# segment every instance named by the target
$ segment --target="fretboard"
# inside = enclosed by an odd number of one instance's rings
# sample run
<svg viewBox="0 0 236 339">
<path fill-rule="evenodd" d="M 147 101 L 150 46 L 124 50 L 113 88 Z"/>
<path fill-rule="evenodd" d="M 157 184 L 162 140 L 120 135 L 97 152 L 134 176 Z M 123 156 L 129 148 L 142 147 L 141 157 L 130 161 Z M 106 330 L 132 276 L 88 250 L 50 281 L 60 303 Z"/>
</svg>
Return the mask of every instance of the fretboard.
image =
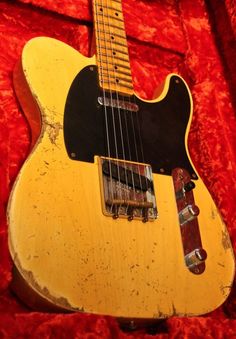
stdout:
<svg viewBox="0 0 236 339">
<path fill-rule="evenodd" d="M 123 17 L 121 0 L 93 0 L 93 10 L 94 24 L 96 43 L 96 50 L 100 87 L 105 90 L 129 95 L 133 94 L 133 89 L 128 50 Z"/>
</svg>

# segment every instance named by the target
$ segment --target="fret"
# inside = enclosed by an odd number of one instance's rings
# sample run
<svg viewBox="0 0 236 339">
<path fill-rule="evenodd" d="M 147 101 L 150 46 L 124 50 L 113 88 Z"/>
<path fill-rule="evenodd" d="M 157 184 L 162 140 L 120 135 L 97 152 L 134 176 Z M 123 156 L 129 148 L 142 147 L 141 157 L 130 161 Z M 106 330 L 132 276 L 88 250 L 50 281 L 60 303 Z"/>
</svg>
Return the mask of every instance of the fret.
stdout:
<svg viewBox="0 0 236 339">
<path fill-rule="evenodd" d="M 117 0 L 110 0 L 109 3 L 110 4 L 112 5 L 113 3 L 114 5 L 119 4 L 116 6 L 120 6 L 121 9 L 122 7 L 122 5 L 120 0 L 116 1 Z M 96 2 L 96 6 L 104 7 L 107 8 L 107 5 L 102 2 L 98 1 L 94 1 Z"/>
<path fill-rule="evenodd" d="M 127 59 L 122 58 L 124 59 L 122 60 L 127 60 L 129 61 L 128 55 L 128 51 L 125 51 L 127 52 L 121 50 L 115 49 L 115 50 L 112 48 L 101 46 L 98 47 L 101 49 L 105 49 L 105 50 L 110 52 L 111 50 L 113 53 L 116 52 L 114 53 L 119 53 L 125 55 L 127 55 Z M 117 54 L 113 54 L 114 57 L 116 57 L 116 55 Z"/>
<path fill-rule="evenodd" d="M 118 34 L 115 32 L 110 32 L 100 29 L 99 32 L 100 35 L 101 33 L 105 35 L 108 35 L 118 37 L 125 40 L 126 42 L 126 37 L 127 36 Z"/>
<path fill-rule="evenodd" d="M 109 20 L 110 19 L 111 20 L 115 20 L 119 22 L 123 23 L 123 20 L 117 17 L 116 16 L 112 17 L 104 13 L 99 13 L 101 12 L 97 13 L 96 14 L 96 15 L 101 16 L 104 18 L 107 18 Z"/>
<path fill-rule="evenodd" d="M 124 63 L 126 63 L 128 68 L 130 68 L 130 65 L 128 56 L 126 55 L 124 55 L 128 57 L 127 58 L 119 56 L 119 55 L 116 54 L 118 53 L 113 54 L 115 53 L 111 53 L 109 52 L 113 50 L 107 50 L 106 52 L 108 53 L 99 52 L 98 50 L 97 56 L 100 56 L 102 60 L 103 57 L 104 59 L 104 63 L 105 61 L 106 60 L 111 59 L 113 63 L 119 65 L 116 62 L 116 60 L 118 60 Z"/>
<path fill-rule="evenodd" d="M 129 75 L 125 77 L 119 76 L 115 76 L 114 71 L 112 73 L 114 74 L 112 74 L 105 70 L 106 71 L 102 70 L 102 73 L 103 77 L 111 79 L 115 79 L 117 83 L 121 80 L 127 82 L 131 83 L 130 78 L 130 76 Z"/>
<path fill-rule="evenodd" d="M 121 67 L 125 69 L 130 70 L 129 62 L 128 61 L 124 61 L 128 64 L 126 65 L 123 64 L 125 63 L 119 64 L 121 63 L 114 63 L 114 61 L 113 59 L 111 63 L 109 63 L 109 60 L 106 60 L 106 62 L 102 60 L 97 57 L 98 62 L 101 63 L 105 64 L 105 65 L 109 64 L 107 65 L 113 65 L 113 66 L 115 65 L 119 67 Z M 99 54 L 98 55 L 99 57 Z"/>
<path fill-rule="evenodd" d="M 126 72 L 119 69 L 121 68 L 112 68 L 108 67 L 110 68 L 105 67 L 107 68 L 103 67 L 99 66 L 99 67 L 102 71 L 109 72 L 114 72 L 115 74 L 118 73 L 116 74 L 120 73 L 124 75 L 130 76 L 131 74 L 130 72 Z"/>
<path fill-rule="evenodd" d="M 133 95 L 133 86 L 124 84 L 122 83 L 116 84 L 118 83 L 112 82 L 112 83 L 108 81 L 104 81 L 100 80 L 99 84 L 102 89 L 106 91 L 113 92 L 121 94 L 125 96 L 129 96 Z"/>
<path fill-rule="evenodd" d="M 104 77 L 102 81 L 101 82 L 101 87 L 105 86 L 109 86 L 109 89 L 113 88 L 113 91 L 116 91 L 122 87 L 123 87 L 127 88 L 132 89 L 132 83 L 128 81 L 120 79 L 119 78 L 118 82 L 116 78 L 112 78 Z"/>
<path fill-rule="evenodd" d="M 118 83 L 114 81 L 104 80 L 103 78 L 102 83 L 105 83 L 109 85 L 113 85 L 127 88 L 128 89 L 133 89 L 133 86 L 131 85 L 126 84 L 122 83 Z M 111 88 L 110 86 L 109 89 Z"/>
<path fill-rule="evenodd" d="M 105 42 L 105 43 L 109 43 L 111 46 L 114 45 L 123 46 L 121 47 L 127 48 L 127 44 L 120 43 L 114 40 L 111 40 L 107 41 L 107 40 L 100 37 L 99 36 L 99 40 Z"/>
<path fill-rule="evenodd" d="M 112 28 L 115 28 L 117 31 L 117 29 L 122 31 L 123 32 L 124 32 L 124 28 L 116 25 L 112 25 L 114 24 L 103 22 L 98 20 L 95 22 L 101 26 L 108 26 Z"/>
<path fill-rule="evenodd" d="M 129 96 L 133 94 L 133 88 L 132 83 L 128 84 L 121 82 L 117 83 L 113 81 L 109 81 L 105 79 L 100 79 L 99 84 L 102 89 L 106 91 L 118 93 L 127 96 L 127 95 Z"/>
<path fill-rule="evenodd" d="M 130 67 L 129 66 L 125 66 L 124 64 L 115 63 L 116 66 L 126 69 L 130 71 Z M 131 74 L 131 73 L 130 72 L 130 74 Z"/>
<path fill-rule="evenodd" d="M 107 57 L 107 58 L 103 60 L 105 62 L 103 63 L 107 63 L 111 58 L 111 64 L 125 68 L 129 70 L 130 70 L 130 67 L 129 60 L 122 58 L 120 58 L 116 56 L 115 58 L 111 55 L 99 53 L 97 53 L 97 59 L 101 61 L 102 63 L 102 60 L 98 58 L 98 56 Z M 118 62 L 115 61 L 118 60 L 123 61 L 123 63 L 122 64 Z M 126 63 L 127 65 L 125 66 L 124 64 Z"/>
<path fill-rule="evenodd" d="M 120 60 L 123 62 L 119 62 L 120 59 L 116 57 L 115 58 L 112 56 L 108 54 L 97 53 L 97 61 L 104 64 L 105 65 L 111 65 L 126 68 L 124 69 L 130 70 L 130 64 L 128 59 L 124 59 Z"/>
<path fill-rule="evenodd" d="M 96 6 L 102 8 L 103 10 L 104 6 L 107 11 L 107 9 L 110 10 L 121 13 L 122 15 L 122 10 L 120 9 L 115 8 L 110 6 L 106 6 L 105 4 L 105 6 L 101 3 L 99 3 L 97 2 Z"/>
<path fill-rule="evenodd" d="M 112 0 L 112 2 L 115 2 L 120 4 L 121 6 L 121 1 L 119 0 Z"/>
</svg>

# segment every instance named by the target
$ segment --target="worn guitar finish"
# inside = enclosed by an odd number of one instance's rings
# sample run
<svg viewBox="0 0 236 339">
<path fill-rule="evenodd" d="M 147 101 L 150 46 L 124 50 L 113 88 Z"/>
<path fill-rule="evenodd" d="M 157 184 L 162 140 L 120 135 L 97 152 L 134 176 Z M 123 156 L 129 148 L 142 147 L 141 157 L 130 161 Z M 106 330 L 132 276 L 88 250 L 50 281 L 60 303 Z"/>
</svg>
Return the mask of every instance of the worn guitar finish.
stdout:
<svg viewBox="0 0 236 339">
<path fill-rule="evenodd" d="M 83 311 L 131 319 L 138 318 L 148 319 L 168 317 L 174 315 L 195 315 L 209 312 L 223 303 L 230 291 L 234 273 L 234 260 L 228 233 L 213 201 L 192 163 L 187 148 L 187 139 L 192 113 L 192 100 L 188 87 L 182 78 L 173 74 L 168 76 L 157 98 L 151 101 L 143 101 L 134 94 L 129 83 L 119 81 L 118 99 L 105 93 L 114 93 L 113 89 L 101 84 L 106 82 L 98 78 L 97 67 L 101 65 L 96 58 L 85 58 L 72 48 L 56 40 L 42 37 L 33 39 L 27 43 L 23 51 L 21 62 L 16 69 L 14 82 L 17 94 L 32 129 L 32 149 L 19 174 L 12 191 L 8 207 L 10 250 L 17 273 L 14 278 L 15 289 L 27 302 L 35 307 L 41 304 L 65 310 Z M 130 156 L 125 163 L 118 136 L 117 153 L 111 141 L 109 153 L 107 147 L 107 139 L 112 140 L 111 135 L 104 135 L 104 111 L 125 114 L 135 117 L 134 129 L 127 127 L 131 140 L 141 132 L 136 145 L 143 149 L 145 163 L 150 163 L 152 169 L 136 159 L 137 153 L 130 142 Z M 109 193 L 110 184 L 117 189 L 115 197 Z M 198 210 L 189 211 L 189 203 L 198 205 Z M 118 192 L 124 194 L 120 198 Z"/>
</svg>

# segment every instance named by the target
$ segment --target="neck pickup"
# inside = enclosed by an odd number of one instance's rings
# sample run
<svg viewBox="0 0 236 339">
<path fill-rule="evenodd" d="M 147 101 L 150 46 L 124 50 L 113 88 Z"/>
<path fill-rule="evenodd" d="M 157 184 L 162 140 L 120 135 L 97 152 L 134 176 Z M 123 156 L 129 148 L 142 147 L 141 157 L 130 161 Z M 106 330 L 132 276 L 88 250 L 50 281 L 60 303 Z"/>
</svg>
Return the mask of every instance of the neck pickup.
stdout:
<svg viewBox="0 0 236 339">
<path fill-rule="evenodd" d="M 111 95 L 110 98 L 109 98 L 105 96 L 103 97 L 99 96 L 101 97 L 98 97 L 98 103 L 103 106 L 125 110 L 131 112 L 138 112 L 138 105 L 132 102 L 127 101 L 118 97 L 113 99 Z"/>
</svg>

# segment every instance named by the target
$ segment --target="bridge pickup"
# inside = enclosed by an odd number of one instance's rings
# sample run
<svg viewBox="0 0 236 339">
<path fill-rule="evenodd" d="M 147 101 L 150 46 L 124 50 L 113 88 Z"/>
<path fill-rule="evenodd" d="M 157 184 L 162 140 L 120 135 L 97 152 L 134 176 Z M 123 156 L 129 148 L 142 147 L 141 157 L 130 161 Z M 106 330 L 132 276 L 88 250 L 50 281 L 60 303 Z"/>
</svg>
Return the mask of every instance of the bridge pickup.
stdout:
<svg viewBox="0 0 236 339">
<path fill-rule="evenodd" d="M 111 176 L 112 178 L 121 182 L 129 186 L 129 187 L 133 187 L 140 190 L 145 192 L 149 189 L 153 189 L 153 183 L 146 177 L 140 173 L 136 173 L 135 171 L 129 169 L 126 164 L 125 162 L 121 165 L 115 162 L 108 161 L 104 161 L 102 166 L 103 174 L 107 176 Z"/>
<path fill-rule="evenodd" d="M 119 217 L 126 217 L 130 222 L 134 219 L 139 219 L 145 222 L 153 220 L 157 218 L 157 209 L 153 181 L 152 170 L 150 165 L 124 161 L 126 160 L 113 159 L 102 157 L 98 157 L 101 191 L 102 208 L 103 214 L 110 216 L 116 219 Z"/>
</svg>

